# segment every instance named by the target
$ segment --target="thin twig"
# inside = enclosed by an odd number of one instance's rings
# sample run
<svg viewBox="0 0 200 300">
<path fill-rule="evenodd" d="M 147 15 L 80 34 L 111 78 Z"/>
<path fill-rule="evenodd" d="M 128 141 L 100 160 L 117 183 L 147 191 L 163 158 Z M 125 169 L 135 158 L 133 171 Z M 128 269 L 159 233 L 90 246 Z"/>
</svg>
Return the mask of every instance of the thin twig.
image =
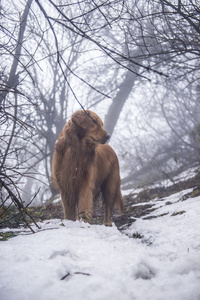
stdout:
<svg viewBox="0 0 200 300">
<path fill-rule="evenodd" d="M 37 224 L 34 219 L 26 209 L 23 204 L 23 202 L 21 202 L 18 199 L 5 182 L 1 179 L 0 178 L 0 182 L 2 186 L 6 189 L 13 201 L 16 206 L 17 206 L 20 213 L 23 219 L 27 226 L 32 232 L 32 233 L 36 233 L 35 232 L 32 228 L 28 223 L 24 215 L 24 214 L 29 216 L 39 230 L 40 228 Z M 9 178 L 12 184 L 15 188 L 18 194 L 19 194 L 19 192 L 16 186 L 12 181 L 10 178 Z M 20 200 L 22 201 L 21 198 L 20 196 Z"/>
</svg>

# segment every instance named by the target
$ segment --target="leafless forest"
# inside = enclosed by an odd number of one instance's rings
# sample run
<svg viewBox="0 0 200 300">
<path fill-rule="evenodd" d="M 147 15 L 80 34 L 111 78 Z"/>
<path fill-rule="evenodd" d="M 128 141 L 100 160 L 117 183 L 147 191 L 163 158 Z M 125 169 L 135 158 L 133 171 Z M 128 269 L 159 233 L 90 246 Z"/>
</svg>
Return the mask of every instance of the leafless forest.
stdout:
<svg viewBox="0 0 200 300">
<path fill-rule="evenodd" d="M 95 0 L 88 1 L 67 0 L 2 0 L 0 6 L 0 129 L 0 197 L 2 205 L 9 205 L 11 199 L 22 211 L 27 204 L 41 204 L 50 199 L 55 193 L 51 186 L 51 161 L 55 143 L 59 133 L 73 111 L 81 108 L 93 110 L 101 116 L 106 130 L 112 135 L 110 143 L 118 154 L 121 170 L 122 184 L 124 188 L 142 185 L 164 178 L 173 179 L 174 174 L 183 169 L 199 164 L 200 140 L 200 9 L 198 0 Z"/>
</svg>

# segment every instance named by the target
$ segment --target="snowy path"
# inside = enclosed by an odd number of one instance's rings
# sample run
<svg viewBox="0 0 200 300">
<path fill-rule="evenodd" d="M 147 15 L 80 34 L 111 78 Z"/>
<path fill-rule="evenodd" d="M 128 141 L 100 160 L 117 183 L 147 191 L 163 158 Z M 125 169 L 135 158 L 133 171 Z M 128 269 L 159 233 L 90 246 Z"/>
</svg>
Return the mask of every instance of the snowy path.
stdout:
<svg viewBox="0 0 200 300">
<path fill-rule="evenodd" d="M 34 234 L 18 236 L 0 244 L 0 300 L 60 300 L 64 299 L 111 300 L 144 300 L 148 299 L 157 300 L 200 300 L 200 197 L 190 199 L 177 203 L 180 194 L 165 198 L 173 204 L 164 206 L 155 211 L 152 215 L 160 215 L 168 212 L 168 215 L 149 220 L 138 219 L 123 235 L 114 225 L 112 228 L 99 225 L 93 225 L 77 222 L 64 221 L 63 227 L 60 220 L 53 220 L 40 224 L 44 230 Z M 142 235 L 142 239 L 131 239 L 133 232 Z M 185 211 L 185 213 L 170 216 L 175 212 Z M 66 279 L 61 280 L 65 275 Z"/>
</svg>

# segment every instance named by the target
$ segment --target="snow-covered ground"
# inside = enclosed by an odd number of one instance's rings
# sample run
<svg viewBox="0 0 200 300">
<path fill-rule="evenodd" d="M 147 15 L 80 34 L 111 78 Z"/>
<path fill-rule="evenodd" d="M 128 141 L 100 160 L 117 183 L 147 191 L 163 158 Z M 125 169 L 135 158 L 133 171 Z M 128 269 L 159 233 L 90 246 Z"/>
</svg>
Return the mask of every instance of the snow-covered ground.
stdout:
<svg viewBox="0 0 200 300">
<path fill-rule="evenodd" d="M 102 225 L 90 225 L 86 223 L 56 220 L 47 221 L 39 225 L 43 228 L 33 235 L 26 230 L 18 236 L 7 241 L 0 243 L 0 300 L 7 300 L 80 300 L 85 299 L 90 300 L 150 300 L 200 300 L 200 197 L 192 198 L 182 201 L 183 191 L 162 200 L 155 200 L 157 210 L 148 215 L 159 217 L 148 219 L 139 219 L 129 228 L 121 232 L 115 227 L 106 227 Z"/>
</svg>

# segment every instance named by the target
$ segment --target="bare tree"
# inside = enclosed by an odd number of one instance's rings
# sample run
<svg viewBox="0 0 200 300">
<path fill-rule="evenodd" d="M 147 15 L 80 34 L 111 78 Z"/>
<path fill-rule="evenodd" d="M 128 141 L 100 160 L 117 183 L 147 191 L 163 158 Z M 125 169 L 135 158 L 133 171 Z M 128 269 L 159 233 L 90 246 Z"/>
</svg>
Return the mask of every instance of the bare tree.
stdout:
<svg viewBox="0 0 200 300">
<path fill-rule="evenodd" d="M 138 59 L 145 59 L 149 62 L 151 68 L 155 68 L 167 76 L 158 77 L 154 75 L 152 79 L 157 82 L 150 87 L 147 84 L 145 89 L 140 89 L 141 96 L 147 99 L 143 104 L 142 102 L 135 104 L 140 106 L 140 114 L 144 116 L 141 127 L 145 127 L 148 134 L 141 133 L 141 138 L 137 135 L 137 140 L 130 138 L 133 142 L 132 169 L 129 174 L 122 182 L 126 183 L 131 181 L 136 183 L 145 178 L 149 181 L 155 180 L 156 173 L 160 177 L 181 168 L 191 166 L 199 162 L 200 149 L 198 141 L 199 115 L 199 93 L 198 84 L 199 62 L 199 54 L 198 47 L 200 38 L 198 24 L 198 6 L 196 1 L 190 1 L 190 4 L 185 1 L 179 1 L 176 6 L 173 1 L 151 1 L 141 9 L 139 5 L 143 1 L 138 1 L 136 7 L 129 9 L 133 31 L 129 30 L 128 46 L 138 45 L 139 39 L 142 39 L 141 53 L 139 54 Z M 149 133 L 154 136 L 154 139 L 148 137 Z M 135 55 L 132 59 L 137 59 Z M 153 102 L 153 106 L 149 103 Z"/>
</svg>

